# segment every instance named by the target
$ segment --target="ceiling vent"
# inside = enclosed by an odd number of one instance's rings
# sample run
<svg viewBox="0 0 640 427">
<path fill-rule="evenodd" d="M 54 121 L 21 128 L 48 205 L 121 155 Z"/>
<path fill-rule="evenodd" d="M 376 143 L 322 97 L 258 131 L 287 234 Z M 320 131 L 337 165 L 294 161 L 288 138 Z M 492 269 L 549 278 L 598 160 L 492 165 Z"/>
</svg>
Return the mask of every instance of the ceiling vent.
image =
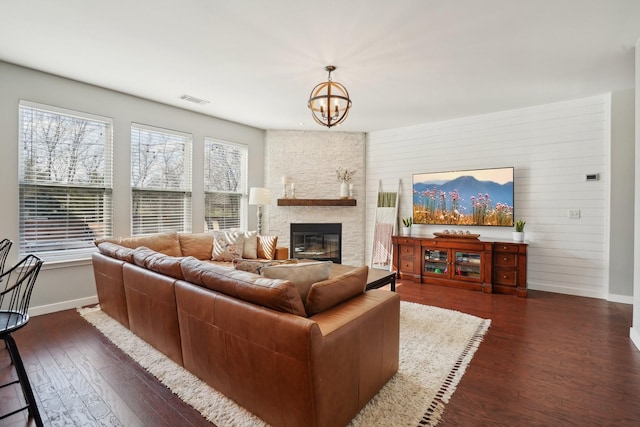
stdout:
<svg viewBox="0 0 640 427">
<path fill-rule="evenodd" d="M 181 94 L 179 98 L 183 100 L 184 100 L 195 103 L 200 105 L 204 105 L 209 103 L 211 102 L 196 97 L 185 94 Z"/>
</svg>

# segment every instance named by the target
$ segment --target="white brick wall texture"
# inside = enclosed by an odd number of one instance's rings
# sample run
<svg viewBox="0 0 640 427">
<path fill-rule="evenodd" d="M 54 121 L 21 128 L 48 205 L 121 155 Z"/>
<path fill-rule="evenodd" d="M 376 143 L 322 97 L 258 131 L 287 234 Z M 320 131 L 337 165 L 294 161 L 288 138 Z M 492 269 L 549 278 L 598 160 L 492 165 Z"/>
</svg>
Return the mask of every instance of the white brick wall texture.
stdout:
<svg viewBox="0 0 640 427">
<path fill-rule="evenodd" d="M 265 187 L 270 189 L 272 196 L 271 204 L 264 209 L 263 224 L 263 234 L 278 235 L 278 246 L 289 247 L 290 223 L 342 223 L 342 263 L 356 266 L 365 265 L 365 174 L 365 134 L 334 131 L 308 131 L 268 130 L 265 136 Z M 336 176 L 336 171 L 339 167 L 358 170 L 351 181 L 354 185 L 354 197 L 357 201 L 356 207 L 329 207 L 277 206 L 277 199 L 282 197 L 282 177 L 285 176 L 295 183 L 295 194 L 297 198 L 312 199 L 339 199 L 340 184 Z"/>
</svg>

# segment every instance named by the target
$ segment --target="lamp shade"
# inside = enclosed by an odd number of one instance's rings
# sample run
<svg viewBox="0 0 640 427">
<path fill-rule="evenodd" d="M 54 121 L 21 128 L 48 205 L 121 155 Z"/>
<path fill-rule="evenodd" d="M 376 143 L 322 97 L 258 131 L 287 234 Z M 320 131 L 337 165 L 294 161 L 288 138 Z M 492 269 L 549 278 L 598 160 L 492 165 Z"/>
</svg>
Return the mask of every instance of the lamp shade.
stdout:
<svg viewBox="0 0 640 427">
<path fill-rule="evenodd" d="M 271 202 L 270 195 L 270 190 L 267 188 L 255 187 L 251 187 L 249 195 L 249 205 L 267 205 Z"/>
</svg>

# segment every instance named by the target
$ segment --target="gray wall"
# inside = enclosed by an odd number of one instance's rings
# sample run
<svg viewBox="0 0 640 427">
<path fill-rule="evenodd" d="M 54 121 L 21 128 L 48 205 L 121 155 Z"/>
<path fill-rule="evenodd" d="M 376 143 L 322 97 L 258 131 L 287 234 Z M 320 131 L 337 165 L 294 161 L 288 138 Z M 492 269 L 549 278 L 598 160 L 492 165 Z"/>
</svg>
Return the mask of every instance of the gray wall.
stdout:
<svg viewBox="0 0 640 427">
<path fill-rule="evenodd" d="M 264 131 L 109 90 L 2 62 L 0 63 L 0 168 L 2 175 L 0 214 L 0 236 L 10 238 L 18 245 L 18 104 L 20 99 L 113 118 L 114 125 L 114 236 L 130 235 L 130 122 L 136 122 L 191 133 L 193 137 L 193 232 L 202 231 L 204 222 L 203 173 L 203 156 L 196 153 L 202 152 L 205 136 L 248 145 L 249 149 L 249 186 L 262 186 L 264 177 Z M 90 261 L 76 263 L 46 264 L 38 280 L 32 299 L 35 314 L 69 308 L 95 301 L 96 290 Z M 248 213 L 249 228 L 255 228 L 256 208 L 251 206 Z M 8 263 L 17 262 L 17 249 L 12 249 Z"/>
<path fill-rule="evenodd" d="M 634 308 L 633 312 L 632 327 L 630 331 L 630 335 L 636 347 L 640 349 L 640 173 L 635 175 L 635 186 L 634 237 L 634 285 L 633 302 Z M 640 90 L 636 90 L 635 97 L 635 157 L 635 170 L 640 172 Z M 635 44 L 635 76 L 636 88 L 640 88 L 640 38 Z"/>
<path fill-rule="evenodd" d="M 611 171 L 610 193 L 611 197 L 610 225 L 609 280 L 609 294 L 633 296 L 633 263 L 634 245 L 632 232 L 634 220 L 634 190 L 634 161 L 635 151 L 634 147 L 635 91 L 631 89 L 626 91 L 614 92 L 611 99 Z"/>
</svg>

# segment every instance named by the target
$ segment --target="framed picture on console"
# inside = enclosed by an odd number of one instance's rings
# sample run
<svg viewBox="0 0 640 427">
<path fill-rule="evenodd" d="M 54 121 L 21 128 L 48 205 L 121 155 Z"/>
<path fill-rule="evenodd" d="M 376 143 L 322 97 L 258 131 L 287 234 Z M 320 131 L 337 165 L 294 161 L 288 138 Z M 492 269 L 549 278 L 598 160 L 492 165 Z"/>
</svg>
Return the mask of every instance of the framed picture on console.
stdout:
<svg viewBox="0 0 640 427">
<path fill-rule="evenodd" d="M 414 174 L 412 179 L 413 199 L 413 220 L 416 224 L 475 226 L 493 226 L 514 227 L 514 167 L 508 167 L 498 168 L 437 172 Z"/>
</svg>

